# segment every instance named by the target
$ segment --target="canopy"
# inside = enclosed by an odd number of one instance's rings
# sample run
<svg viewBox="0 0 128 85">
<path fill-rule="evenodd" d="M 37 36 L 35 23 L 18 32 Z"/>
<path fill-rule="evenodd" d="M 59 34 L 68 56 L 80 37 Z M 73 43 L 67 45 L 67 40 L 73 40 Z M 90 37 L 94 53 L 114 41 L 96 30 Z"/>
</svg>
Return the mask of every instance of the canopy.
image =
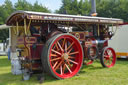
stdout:
<svg viewBox="0 0 128 85">
<path fill-rule="evenodd" d="M 9 16 L 6 22 L 7 25 L 11 26 L 16 25 L 17 20 L 20 24 L 23 24 L 24 19 L 29 20 L 35 20 L 35 22 L 41 21 L 44 22 L 44 21 L 51 22 L 59 22 L 57 23 L 63 22 L 67 22 L 71 23 L 69 22 L 76 23 L 92 23 L 107 24 L 122 24 L 123 22 L 123 20 L 122 19 L 110 18 L 99 17 L 85 16 L 72 15 L 60 14 L 43 13 L 42 12 L 24 11 L 17 11 L 15 12 Z"/>
<path fill-rule="evenodd" d="M 8 26 L 5 24 L 1 25 L 0 26 L 0 30 L 10 28 L 12 26 Z"/>
</svg>

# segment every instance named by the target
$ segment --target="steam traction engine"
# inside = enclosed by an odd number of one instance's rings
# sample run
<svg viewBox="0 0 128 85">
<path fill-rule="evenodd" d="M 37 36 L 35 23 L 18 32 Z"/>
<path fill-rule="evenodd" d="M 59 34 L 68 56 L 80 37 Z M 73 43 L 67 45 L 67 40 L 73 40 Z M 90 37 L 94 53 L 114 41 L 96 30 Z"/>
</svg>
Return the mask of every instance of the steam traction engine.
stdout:
<svg viewBox="0 0 128 85">
<path fill-rule="evenodd" d="M 92 64 L 95 59 L 99 58 L 103 67 L 107 67 L 108 68 L 113 67 L 116 61 L 116 57 L 115 52 L 111 47 L 108 47 L 108 41 L 114 34 L 114 32 L 109 30 L 109 26 L 113 27 L 111 26 L 117 25 L 122 23 L 124 22 L 120 19 L 106 18 L 98 17 L 80 16 L 68 15 L 52 14 L 36 12 L 24 11 L 18 11 L 14 13 L 8 18 L 6 24 L 14 27 L 11 28 L 12 38 L 12 40 L 11 51 L 15 52 L 15 50 L 18 54 L 19 59 L 21 63 L 22 68 L 24 75 L 28 75 L 38 71 L 43 71 L 43 70 L 56 78 L 61 79 L 69 78 L 75 76 L 79 71 L 83 64 L 83 63 L 87 65 Z"/>
</svg>

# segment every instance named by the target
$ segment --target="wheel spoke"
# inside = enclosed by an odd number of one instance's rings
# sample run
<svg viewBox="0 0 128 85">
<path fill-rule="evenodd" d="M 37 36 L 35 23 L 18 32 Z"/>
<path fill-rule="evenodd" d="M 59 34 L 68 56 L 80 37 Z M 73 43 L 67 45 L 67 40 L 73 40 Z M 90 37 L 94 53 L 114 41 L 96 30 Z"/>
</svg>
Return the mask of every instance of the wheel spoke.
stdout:
<svg viewBox="0 0 128 85">
<path fill-rule="evenodd" d="M 67 41 L 65 41 L 65 50 L 67 53 Z"/>
<path fill-rule="evenodd" d="M 107 56 L 109 55 L 104 55 L 105 58 L 109 57 Z"/>
<path fill-rule="evenodd" d="M 104 55 L 108 55 L 107 51 L 105 51 Z"/>
<path fill-rule="evenodd" d="M 55 45 L 57 49 L 57 51 L 59 51 L 59 47 L 57 46 L 57 42 Z"/>
<path fill-rule="evenodd" d="M 60 71 L 61 75 L 63 74 L 62 69 L 62 64 L 60 67 Z"/>
<path fill-rule="evenodd" d="M 68 46 L 67 50 L 75 43 L 73 42 Z"/>
<path fill-rule="evenodd" d="M 61 46 L 59 42 L 57 42 L 58 45 L 62 52 L 64 51 Z"/>
<path fill-rule="evenodd" d="M 79 64 L 78 63 L 72 60 L 68 59 L 69 61 L 75 64 Z"/>
<path fill-rule="evenodd" d="M 68 59 L 67 62 L 67 63 L 71 69 L 71 65 Z"/>
<path fill-rule="evenodd" d="M 52 54 L 50 55 L 56 57 L 58 55 L 54 54 Z"/>
<path fill-rule="evenodd" d="M 68 54 L 72 51 L 72 47 L 68 52 Z"/>
<path fill-rule="evenodd" d="M 109 64 L 111 64 L 111 60 L 109 58 Z"/>
<path fill-rule="evenodd" d="M 49 60 L 51 61 L 55 61 L 61 59 L 61 57 L 56 58 Z"/>
<path fill-rule="evenodd" d="M 63 49 L 65 44 L 66 39 L 64 38 L 62 46 Z"/>
<path fill-rule="evenodd" d="M 113 57 L 110 57 L 111 62 L 113 59 Z"/>
<path fill-rule="evenodd" d="M 111 50 L 108 49 L 107 51 L 107 55 L 111 55 Z"/>
<path fill-rule="evenodd" d="M 63 62 L 64 61 L 60 61 L 60 63 L 56 66 L 55 71 L 56 71 Z"/>
<path fill-rule="evenodd" d="M 108 60 L 104 60 L 106 61 L 103 63 L 107 64 Z"/>
<path fill-rule="evenodd" d="M 64 63 L 63 70 L 63 74 L 65 70 L 65 65 Z"/>
<path fill-rule="evenodd" d="M 110 52 L 110 57 L 114 56 L 113 55 L 111 51 Z"/>
<path fill-rule="evenodd" d="M 74 52 L 68 54 L 71 55 L 78 54 L 80 52 L 78 51 Z"/>
<path fill-rule="evenodd" d="M 104 58 L 107 59 L 108 57 L 108 55 L 104 55 Z"/>
<path fill-rule="evenodd" d="M 108 54 L 111 54 L 111 50 L 108 50 Z"/>
<path fill-rule="evenodd" d="M 57 51 L 56 52 L 53 48 L 52 50 L 53 52 L 59 55 L 61 55 L 61 53 Z"/>
<path fill-rule="evenodd" d="M 75 57 L 69 56 L 70 59 L 75 59 Z"/>
<path fill-rule="evenodd" d="M 72 72 L 66 63 L 65 65 L 70 73 L 72 73 Z"/>
<path fill-rule="evenodd" d="M 58 62 L 58 60 L 53 66 L 53 68 L 55 68 Z"/>
</svg>

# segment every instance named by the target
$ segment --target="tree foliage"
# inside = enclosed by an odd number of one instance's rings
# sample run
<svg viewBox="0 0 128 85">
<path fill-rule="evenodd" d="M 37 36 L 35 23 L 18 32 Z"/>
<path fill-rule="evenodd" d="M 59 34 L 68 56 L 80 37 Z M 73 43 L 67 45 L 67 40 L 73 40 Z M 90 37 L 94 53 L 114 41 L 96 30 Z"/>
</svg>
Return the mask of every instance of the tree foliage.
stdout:
<svg viewBox="0 0 128 85">
<path fill-rule="evenodd" d="M 128 10 L 127 12 L 128 4 L 128 0 L 96 0 L 96 4 L 97 12 L 99 17 L 120 18 L 124 20 L 126 22 L 128 22 Z M 19 0 L 14 4 L 9 0 L 5 0 L 4 4 L 2 5 L 0 5 L 0 24 L 4 24 L 8 16 L 13 12 L 17 10 L 33 11 L 44 12 L 50 12 L 50 10 L 45 7 L 41 4 L 37 3 L 39 2 L 37 0 L 34 4 L 30 4 L 32 3 L 25 1 L 27 0 Z M 91 11 L 91 5 L 90 0 L 62 0 L 62 7 L 61 5 L 60 9 L 56 10 L 56 13 L 66 14 L 75 15 L 90 15 Z M 0 30 L 0 40 L 3 39 L 7 38 L 8 36 L 8 30 Z"/>
<path fill-rule="evenodd" d="M 126 22 L 128 22 L 128 10 L 127 12 L 128 4 L 128 0 L 96 0 L 96 6 L 97 12 L 99 17 L 103 17 L 116 18 L 120 18 L 124 20 Z M 92 0 L 79 0 L 81 1 L 75 0 L 62 0 L 62 4 L 63 3 L 59 10 L 56 10 L 56 13 L 66 14 L 79 15 L 90 15 L 91 11 L 91 3 L 90 1 Z"/>
<path fill-rule="evenodd" d="M 66 14 L 77 15 L 85 15 L 89 14 L 90 11 L 89 11 L 91 7 L 90 2 L 87 0 L 80 0 L 78 3 L 78 0 L 62 0 L 62 4 L 63 3 L 60 9 L 55 11 L 57 12 L 56 13 Z"/>
<path fill-rule="evenodd" d="M 0 25 L 5 23 L 6 20 L 8 16 L 10 16 L 11 13 L 17 10 L 33 11 L 44 12 L 50 12 L 50 10 L 42 5 L 43 4 L 39 4 L 37 0 L 34 4 L 32 4 L 30 3 L 25 0 L 19 0 L 13 5 L 11 1 L 9 0 L 5 0 L 4 4 L 0 5 Z M 5 40 L 7 37 L 8 39 L 9 33 L 8 29 L 3 29 L 5 30 L 0 30 L 0 40 Z"/>
<path fill-rule="evenodd" d="M 127 12 L 128 4 L 128 0 L 97 0 L 97 8 L 98 16 L 114 18 L 120 18 L 124 20 L 126 22 L 128 22 L 128 10 Z"/>
</svg>

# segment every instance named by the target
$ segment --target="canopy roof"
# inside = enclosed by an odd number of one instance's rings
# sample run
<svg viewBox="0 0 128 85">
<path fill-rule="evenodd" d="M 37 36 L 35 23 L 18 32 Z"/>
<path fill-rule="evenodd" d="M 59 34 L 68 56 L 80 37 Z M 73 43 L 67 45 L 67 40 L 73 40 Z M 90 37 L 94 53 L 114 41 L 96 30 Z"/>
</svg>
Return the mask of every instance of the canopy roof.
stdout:
<svg viewBox="0 0 128 85">
<path fill-rule="evenodd" d="M 40 12 L 24 11 L 17 11 L 15 12 L 9 16 L 6 22 L 6 24 L 11 26 L 16 25 L 17 20 L 18 22 L 23 24 L 24 19 L 28 20 L 32 19 L 30 20 L 40 21 L 44 22 L 42 21 L 53 22 L 59 22 L 57 23 L 64 22 L 69 22 L 70 24 L 70 22 L 74 23 L 72 22 L 81 23 L 92 23 L 107 24 L 122 24 L 123 22 L 123 20 L 122 19 L 110 18 L 98 17 L 86 16 L 70 15 L 58 14 L 44 13 Z"/>
<path fill-rule="evenodd" d="M 0 30 L 10 28 L 12 26 L 8 26 L 5 24 L 1 25 L 0 26 Z"/>
</svg>

